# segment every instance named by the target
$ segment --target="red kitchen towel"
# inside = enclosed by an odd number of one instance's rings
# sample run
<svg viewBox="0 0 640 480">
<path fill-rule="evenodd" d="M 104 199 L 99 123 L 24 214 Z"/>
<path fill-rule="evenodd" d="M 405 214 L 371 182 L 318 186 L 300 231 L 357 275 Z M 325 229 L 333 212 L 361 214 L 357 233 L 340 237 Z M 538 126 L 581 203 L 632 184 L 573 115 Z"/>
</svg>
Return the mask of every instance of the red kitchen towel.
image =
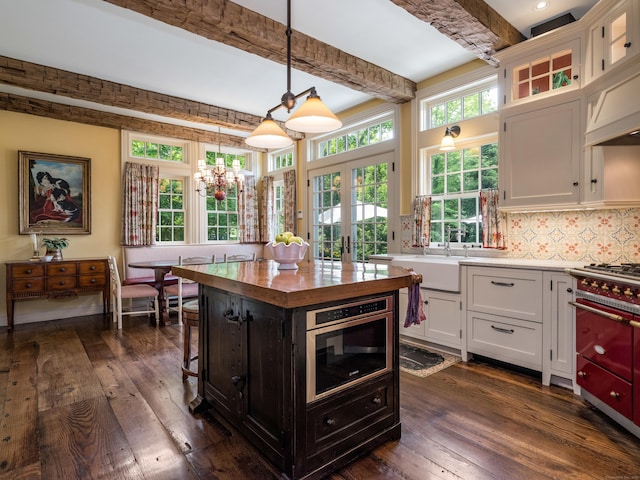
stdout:
<svg viewBox="0 0 640 480">
<path fill-rule="evenodd" d="M 419 325 L 422 321 L 426 320 L 426 315 L 424 314 L 419 283 L 414 283 L 408 287 L 408 305 L 404 327 L 406 328 L 412 325 Z"/>
</svg>

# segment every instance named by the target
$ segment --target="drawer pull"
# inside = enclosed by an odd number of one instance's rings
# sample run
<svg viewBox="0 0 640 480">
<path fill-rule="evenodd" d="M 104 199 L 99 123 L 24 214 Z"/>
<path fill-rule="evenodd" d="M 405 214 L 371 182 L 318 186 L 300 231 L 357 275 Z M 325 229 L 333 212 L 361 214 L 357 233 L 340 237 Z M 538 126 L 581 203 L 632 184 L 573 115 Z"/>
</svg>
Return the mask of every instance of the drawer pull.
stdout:
<svg viewBox="0 0 640 480">
<path fill-rule="evenodd" d="M 32 270 L 30 269 L 26 269 L 25 272 L 27 274 L 31 274 L 32 272 Z"/>
<path fill-rule="evenodd" d="M 379 396 L 375 396 L 372 400 L 372 403 L 376 405 L 380 405 L 381 403 L 381 398 Z"/>
<path fill-rule="evenodd" d="M 333 426 L 335 424 L 335 420 L 333 418 L 327 417 L 329 418 L 325 418 L 323 422 L 326 426 Z"/>
<path fill-rule="evenodd" d="M 493 279 L 491 282 L 492 284 L 497 286 L 512 287 L 516 284 L 513 283 L 493 281 Z"/>
<path fill-rule="evenodd" d="M 66 268 L 64 267 L 60 267 L 59 270 L 61 272 L 66 272 Z"/>
<path fill-rule="evenodd" d="M 94 278 L 93 277 L 90 281 L 90 283 L 94 284 L 96 283 L 96 279 Z"/>
<path fill-rule="evenodd" d="M 60 286 L 64 286 L 66 282 L 64 281 L 60 281 L 59 284 Z"/>
<path fill-rule="evenodd" d="M 90 270 L 95 270 L 96 268 L 96 266 L 95 265 L 91 265 L 90 268 Z"/>
<path fill-rule="evenodd" d="M 24 286 L 26 286 L 26 288 L 32 288 L 32 284 L 28 283 Z"/>
<path fill-rule="evenodd" d="M 628 323 L 632 326 L 636 328 L 640 328 L 640 322 L 632 320 Z"/>
<path fill-rule="evenodd" d="M 587 373 L 583 371 L 579 371 L 577 374 L 579 377 L 584 378 L 587 376 Z"/>
<path fill-rule="evenodd" d="M 513 334 L 514 332 L 514 330 L 512 329 L 508 329 L 497 327 L 493 325 L 491 325 L 491 328 L 498 332 L 503 333 L 509 334 Z"/>
<path fill-rule="evenodd" d="M 609 395 L 611 398 L 615 399 L 619 399 L 621 395 L 617 392 L 613 391 L 611 391 Z"/>
</svg>

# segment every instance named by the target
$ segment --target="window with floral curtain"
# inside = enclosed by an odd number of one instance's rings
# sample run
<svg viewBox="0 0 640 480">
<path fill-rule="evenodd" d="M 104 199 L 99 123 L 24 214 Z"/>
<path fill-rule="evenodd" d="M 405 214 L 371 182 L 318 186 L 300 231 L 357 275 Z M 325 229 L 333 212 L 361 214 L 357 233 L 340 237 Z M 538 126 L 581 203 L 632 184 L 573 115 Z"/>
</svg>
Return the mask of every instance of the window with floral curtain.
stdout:
<svg viewBox="0 0 640 480">
<path fill-rule="evenodd" d="M 123 179 L 121 244 L 128 246 L 146 246 L 155 244 L 158 207 L 159 167 L 130 162 L 126 162 L 124 166 Z"/>
<path fill-rule="evenodd" d="M 498 210 L 499 196 L 499 192 L 496 188 L 480 191 L 480 203 L 482 219 L 482 239 L 483 247 L 488 248 L 503 249 L 507 249 L 506 232 L 506 220 L 505 215 Z"/>
<path fill-rule="evenodd" d="M 413 231 L 412 235 L 413 239 L 412 245 L 422 247 L 429 246 L 431 225 L 431 212 L 432 200 L 430 196 L 423 195 L 425 196 L 418 196 L 414 199 L 413 204 L 414 219 L 413 224 Z"/>
</svg>

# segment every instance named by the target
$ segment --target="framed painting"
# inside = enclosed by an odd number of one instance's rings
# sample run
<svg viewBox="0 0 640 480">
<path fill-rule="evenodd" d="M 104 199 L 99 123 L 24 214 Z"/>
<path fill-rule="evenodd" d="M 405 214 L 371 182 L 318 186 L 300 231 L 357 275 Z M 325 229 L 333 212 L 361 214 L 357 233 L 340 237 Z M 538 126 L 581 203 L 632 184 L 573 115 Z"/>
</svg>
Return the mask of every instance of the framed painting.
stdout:
<svg viewBox="0 0 640 480">
<path fill-rule="evenodd" d="M 90 201 L 90 158 L 85 158 L 53 154 L 19 151 L 19 191 L 20 195 L 19 218 L 19 234 L 35 233 L 52 234 L 91 234 Z"/>
</svg>

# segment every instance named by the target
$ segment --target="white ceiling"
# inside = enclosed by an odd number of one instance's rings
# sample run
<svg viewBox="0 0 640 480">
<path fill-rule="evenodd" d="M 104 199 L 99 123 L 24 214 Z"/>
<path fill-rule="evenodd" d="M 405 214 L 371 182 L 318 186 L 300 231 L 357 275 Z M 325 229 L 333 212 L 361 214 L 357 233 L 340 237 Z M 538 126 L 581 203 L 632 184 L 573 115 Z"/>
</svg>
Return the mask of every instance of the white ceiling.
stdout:
<svg viewBox="0 0 640 480">
<path fill-rule="evenodd" d="M 88 75 L 128 85 L 261 116 L 278 103 L 286 88 L 286 67 L 154 20 L 150 18 L 99 0 L 0 0 L 0 55 Z M 417 82 L 474 59 L 473 54 L 388 0 L 293 0 L 292 5 L 293 42 L 298 31 Z M 528 38 L 532 26 L 568 12 L 579 18 L 598 0 L 550 0 L 550 7 L 540 12 L 533 11 L 536 0 L 484 0 Z M 297 93 L 315 85 L 325 104 L 337 112 L 369 100 L 370 96 L 296 70 L 292 74 L 292 90 Z M 235 0 L 239 4 L 286 25 L 286 0 Z M 24 90 L 0 84 L 0 91 L 100 109 L 104 107 Z M 274 113 L 275 118 L 284 120 L 288 114 L 282 108 Z M 127 112 L 135 117 L 155 118 L 146 114 Z M 109 108 L 113 112 L 125 113 L 121 109 Z M 189 124 L 171 119 L 171 123 Z"/>
</svg>

